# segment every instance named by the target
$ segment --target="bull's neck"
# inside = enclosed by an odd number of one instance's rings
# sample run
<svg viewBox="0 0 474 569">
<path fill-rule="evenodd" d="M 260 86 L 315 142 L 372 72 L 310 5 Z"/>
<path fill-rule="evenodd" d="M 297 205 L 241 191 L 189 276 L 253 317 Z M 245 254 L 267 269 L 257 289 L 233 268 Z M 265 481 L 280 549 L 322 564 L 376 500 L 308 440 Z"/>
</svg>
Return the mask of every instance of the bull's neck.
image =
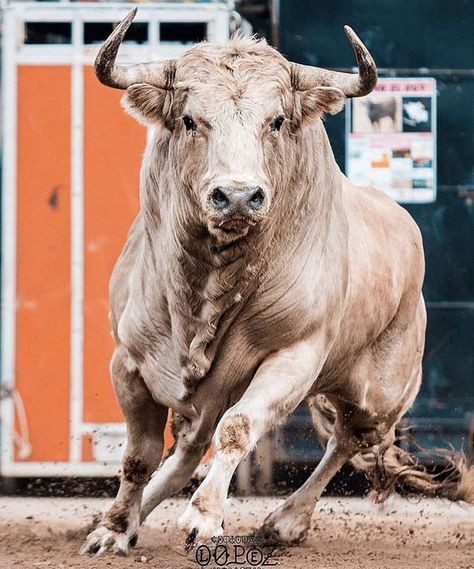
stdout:
<svg viewBox="0 0 474 569">
<path fill-rule="evenodd" d="M 318 122 L 310 129 L 303 131 L 298 147 L 299 154 L 294 159 L 293 175 L 283 194 L 283 207 L 275 207 L 272 222 L 274 226 L 273 242 L 283 244 L 280 248 L 283 255 L 297 255 L 309 247 L 313 249 L 324 249 L 326 241 L 332 232 L 333 225 L 340 213 L 342 196 L 342 176 L 336 161 L 322 122 Z"/>
</svg>

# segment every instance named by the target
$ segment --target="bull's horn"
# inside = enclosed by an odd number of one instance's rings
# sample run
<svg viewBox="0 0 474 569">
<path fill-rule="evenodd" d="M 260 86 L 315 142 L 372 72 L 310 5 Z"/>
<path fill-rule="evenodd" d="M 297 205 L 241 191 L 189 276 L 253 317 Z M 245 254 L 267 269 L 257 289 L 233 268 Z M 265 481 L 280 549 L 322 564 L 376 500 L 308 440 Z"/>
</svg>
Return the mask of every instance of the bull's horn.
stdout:
<svg viewBox="0 0 474 569">
<path fill-rule="evenodd" d="M 303 90 L 319 85 L 338 88 L 348 97 L 358 97 L 363 96 L 369 93 L 374 89 L 378 78 L 376 65 L 371 55 L 368 50 L 356 34 L 349 26 L 345 26 L 344 29 L 354 50 L 358 64 L 359 72 L 355 74 L 332 71 L 311 66 L 297 64 L 293 64 L 297 88 Z"/>
<path fill-rule="evenodd" d="M 165 88 L 170 88 L 173 82 L 175 67 L 175 60 L 162 61 L 153 63 L 140 64 L 120 65 L 115 62 L 118 51 L 123 39 L 137 12 L 137 8 L 133 8 L 114 30 L 102 46 L 99 51 L 94 64 L 96 76 L 101 83 L 107 86 L 119 89 L 127 89 L 130 85 L 138 83 L 146 83 Z"/>
</svg>

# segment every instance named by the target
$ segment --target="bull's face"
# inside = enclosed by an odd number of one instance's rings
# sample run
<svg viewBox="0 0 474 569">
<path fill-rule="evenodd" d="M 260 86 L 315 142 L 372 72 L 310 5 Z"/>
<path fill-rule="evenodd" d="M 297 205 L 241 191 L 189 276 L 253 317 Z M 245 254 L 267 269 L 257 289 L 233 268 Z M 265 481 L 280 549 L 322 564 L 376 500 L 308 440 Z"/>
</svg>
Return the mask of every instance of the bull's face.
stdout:
<svg viewBox="0 0 474 569">
<path fill-rule="evenodd" d="M 200 44 L 187 52 L 180 60 L 153 64 L 124 67 L 112 63 L 124 34 L 134 16 L 134 11 L 117 28 L 101 50 L 96 61 L 96 71 L 100 80 L 110 86 L 127 89 L 124 100 L 126 108 L 141 121 L 157 125 L 157 135 L 161 141 L 161 155 L 155 159 L 169 161 L 167 170 L 174 179 L 176 190 L 186 196 L 199 212 L 194 212 L 220 242 L 228 242 L 247 234 L 250 228 L 273 216 L 272 209 L 282 202 L 282 193 L 291 191 L 293 171 L 301 161 L 298 155 L 298 141 L 303 130 L 310 127 L 324 113 L 337 113 L 343 106 L 346 96 L 354 96 L 353 90 L 361 91 L 374 88 L 376 77 L 371 57 L 352 31 L 348 32 L 360 64 L 362 58 L 369 88 L 360 77 L 292 65 L 276 51 L 262 42 L 246 39 L 236 39 L 224 45 Z"/>
<path fill-rule="evenodd" d="M 191 50 L 177 63 L 173 89 L 169 91 L 143 84 L 132 85 L 127 90 L 124 105 L 142 120 L 157 123 L 169 132 L 158 131 L 157 135 L 166 138 L 169 145 L 168 159 L 173 162 L 171 170 L 176 178 L 177 191 L 192 192 L 193 202 L 198 205 L 200 216 L 211 234 L 221 241 L 227 242 L 244 235 L 263 220 L 270 217 L 277 193 L 286 190 L 291 174 L 291 156 L 295 151 L 296 134 L 299 129 L 305 128 L 323 112 L 340 110 L 345 98 L 341 90 L 321 87 L 302 92 L 295 90 L 291 82 L 291 68 L 286 60 L 266 44 L 241 39 L 224 46 L 200 45 Z"/>
<path fill-rule="evenodd" d="M 171 141 L 183 150 L 184 182 L 189 184 L 197 196 L 205 222 L 210 232 L 219 238 L 232 238 L 246 233 L 250 227 L 256 225 L 270 213 L 275 186 L 270 154 L 278 145 L 277 137 L 283 134 L 285 112 L 274 81 L 267 83 L 254 77 L 252 71 L 250 77 L 245 77 L 250 62 L 235 56 L 229 67 L 217 67 L 214 63 L 208 64 L 201 54 L 193 53 L 183 58 L 182 66 L 178 67 L 176 85 L 180 88 L 179 77 L 190 77 L 181 83 L 186 94 L 182 99 L 181 108 L 177 108 Z M 208 81 L 203 81 L 202 68 L 207 70 Z M 212 46 L 203 46 L 195 51 L 209 51 Z"/>
</svg>

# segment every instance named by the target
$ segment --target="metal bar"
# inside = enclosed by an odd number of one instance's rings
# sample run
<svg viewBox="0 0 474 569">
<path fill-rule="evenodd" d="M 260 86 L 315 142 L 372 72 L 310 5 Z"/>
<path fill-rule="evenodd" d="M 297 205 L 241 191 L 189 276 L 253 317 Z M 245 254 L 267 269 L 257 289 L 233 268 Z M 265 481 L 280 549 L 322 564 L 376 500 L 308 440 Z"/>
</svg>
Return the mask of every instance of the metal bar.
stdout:
<svg viewBox="0 0 474 569">
<path fill-rule="evenodd" d="M 84 333 L 83 312 L 84 264 L 83 252 L 84 248 L 84 203 L 83 170 L 83 68 L 80 58 L 83 37 L 82 32 L 83 22 L 77 17 L 73 22 L 73 37 L 74 55 L 71 67 L 71 240 L 71 319 L 70 388 L 70 462 L 79 463 L 82 459 L 82 433 L 83 405 L 83 337 Z"/>
<path fill-rule="evenodd" d="M 104 477 L 116 477 L 120 467 L 120 463 L 86 462 L 81 463 L 61 462 L 23 462 L 10 463 L 2 465 L 2 475 L 12 477 L 54 477 L 58 476 L 85 477 L 91 477 L 95 476 Z"/>
<path fill-rule="evenodd" d="M 16 308 L 17 304 L 16 281 L 17 195 L 16 196 L 17 173 L 17 65 L 15 53 L 16 41 L 16 20 L 14 10 L 7 8 L 4 13 L 3 26 L 2 80 L 3 90 L 2 112 L 3 116 L 3 168 L 2 191 L 2 276 L 1 312 L 2 316 L 1 353 L 1 383 L 3 388 L 14 389 L 16 369 L 15 364 L 16 342 Z M 13 431 L 14 427 L 14 404 L 11 398 L 0 401 L 1 421 L 1 460 L 2 474 L 5 474 L 5 468 L 10 467 L 14 461 Z"/>
<path fill-rule="evenodd" d="M 390 77 L 396 77 L 400 75 L 416 75 L 437 77 L 446 76 L 454 76 L 459 77 L 474 78 L 474 68 L 459 69 L 437 68 L 384 68 L 378 67 L 377 70 L 380 75 L 386 75 Z M 332 68 L 332 70 L 350 73 L 358 73 L 358 67 L 351 67 L 349 68 Z"/>
<path fill-rule="evenodd" d="M 474 192 L 474 185 L 454 184 L 452 185 L 439 185 L 438 187 L 438 191 L 447 192 L 460 192 L 460 193 L 464 192 L 468 193 L 470 192 Z"/>
<path fill-rule="evenodd" d="M 279 28 L 280 8 L 280 0 L 268 0 L 270 8 L 271 20 L 271 35 L 272 43 L 274 47 L 279 48 L 280 40 Z"/>
<path fill-rule="evenodd" d="M 426 301 L 427 308 L 434 309 L 467 309 L 471 310 L 474 309 L 474 301 Z"/>
</svg>

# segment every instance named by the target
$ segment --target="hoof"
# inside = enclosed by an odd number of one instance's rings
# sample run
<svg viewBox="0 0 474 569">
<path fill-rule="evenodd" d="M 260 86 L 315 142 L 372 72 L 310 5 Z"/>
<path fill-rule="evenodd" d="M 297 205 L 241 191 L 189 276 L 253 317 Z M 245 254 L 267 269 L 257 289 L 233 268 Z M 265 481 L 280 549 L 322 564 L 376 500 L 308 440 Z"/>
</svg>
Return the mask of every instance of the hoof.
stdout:
<svg viewBox="0 0 474 569">
<path fill-rule="evenodd" d="M 132 538 L 125 534 L 119 534 L 103 526 L 99 526 L 87 536 L 86 540 L 80 549 L 79 553 L 82 555 L 91 554 L 91 555 L 100 556 L 107 552 L 111 552 L 120 556 L 128 556 L 129 544 L 134 541 L 136 544 L 137 536 L 133 536 Z"/>
<path fill-rule="evenodd" d="M 306 539 L 310 525 L 311 515 L 312 512 L 306 511 L 296 513 L 290 508 L 279 508 L 268 516 L 264 522 L 258 533 L 268 544 L 277 545 L 298 545 Z"/>
<path fill-rule="evenodd" d="M 184 512 L 178 520 L 178 528 L 185 533 L 185 550 L 189 552 L 198 544 L 208 540 L 213 537 L 217 537 L 223 535 L 222 518 L 217 516 L 204 515 L 193 505 L 189 504 Z"/>
</svg>

